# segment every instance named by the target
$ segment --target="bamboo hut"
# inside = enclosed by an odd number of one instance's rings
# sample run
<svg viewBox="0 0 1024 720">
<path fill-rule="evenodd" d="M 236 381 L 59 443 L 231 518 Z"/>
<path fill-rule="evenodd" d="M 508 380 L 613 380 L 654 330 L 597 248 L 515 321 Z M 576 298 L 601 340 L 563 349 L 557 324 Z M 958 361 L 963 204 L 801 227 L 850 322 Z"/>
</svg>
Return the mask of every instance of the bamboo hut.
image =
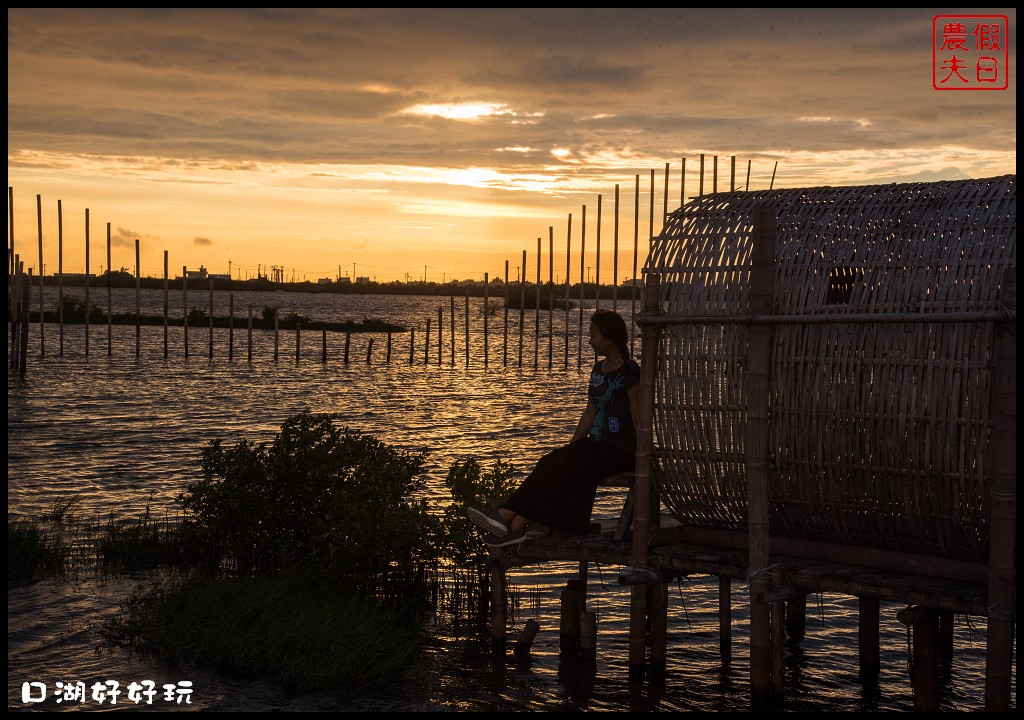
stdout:
<svg viewBox="0 0 1024 720">
<path fill-rule="evenodd" d="M 639 320 L 645 332 L 658 335 L 656 356 L 643 355 L 644 367 L 656 364 L 649 469 L 657 499 L 688 536 L 748 548 L 753 592 L 758 572 L 766 572 L 779 598 L 779 579 L 768 570 L 778 554 L 901 571 L 915 576 L 987 583 L 989 631 L 1011 644 L 1015 602 L 1015 174 L 990 179 L 836 188 L 830 187 L 712 194 L 697 198 L 671 214 L 661 235 L 655 239 L 645 270 L 657 307 Z"/>
<path fill-rule="evenodd" d="M 781 695 L 783 638 L 811 592 L 832 591 L 856 596 L 860 604 L 859 651 L 863 677 L 877 672 L 879 600 L 907 602 L 899 617 L 914 633 L 913 689 L 916 709 L 936 710 L 937 638 L 950 638 L 953 612 L 986 617 L 986 709 L 1009 709 L 1015 616 L 1015 321 L 1016 175 L 977 180 L 716 193 L 695 198 L 670 214 L 646 261 L 644 311 L 639 316 L 642 373 L 636 473 L 618 528 L 585 538 L 528 540 L 508 555 L 494 554 L 492 638 L 501 642 L 504 633 L 503 568 L 538 560 L 579 560 L 582 579 L 588 562 L 629 562 L 618 583 L 631 586 L 630 670 L 664 663 L 668 581 L 693 573 L 719 576 L 721 651 L 727 661 L 731 636 L 729 588 L 732 578 L 745 578 L 750 590 L 750 696 L 754 709 L 770 708 Z"/>
</svg>

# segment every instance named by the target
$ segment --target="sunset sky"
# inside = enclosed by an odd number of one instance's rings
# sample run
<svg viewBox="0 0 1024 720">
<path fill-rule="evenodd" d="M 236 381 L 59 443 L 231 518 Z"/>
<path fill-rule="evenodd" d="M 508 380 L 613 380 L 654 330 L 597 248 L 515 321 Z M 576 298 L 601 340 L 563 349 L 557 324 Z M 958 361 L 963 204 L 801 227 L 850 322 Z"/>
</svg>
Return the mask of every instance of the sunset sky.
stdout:
<svg viewBox="0 0 1024 720">
<path fill-rule="evenodd" d="M 37 195 L 41 200 L 44 271 L 58 270 L 58 200 L 62 211 L 64 272 L 85 270 L 85 210 L 90 212 L 90 273 L 106 269 L 106 227 L 110 225 L 113 267 L 135 268 L 135 239 L 140 241 L 142 275 L 162 276 L 165 250 L 173 278 L 185 266 L 247 278 L 276 265 L 288 280 L 361 275 L 380 281 L 503 278 L 507 260 L 513 279 L 527 251 L 527 279 L 535 279 L 537 240 L 542 237 L 544 281 L 548 276 L 549 232 L 554 236 L 554 273 L 564 281 L 570 213 L 573 283 L 583 265 L 594 268 L 600 198 L 602 282 L 612 281 L 616 189 L 619 185 L 619 277 L 631 276 L 634 234 L 639 234 L 641 265 L 649 237 L 653 169 L 655 233 L 661 229 L 666 163 L 669 168 L 668 210 L 679 206 L 681 165 L 686 159 L 686 196 L 698 193 L 699 157 L 705 155 L 705 192 L 712 191 L 712 162 L 718 156 L 718 190 L 728 190 L 731 156 L 736 158 L 737 187 L 745 185 L 749 161 L 751 188 L 780 187 L 875 184 L 989 177 L 1016 172 L 1016 10 L 971 8 L 969 15 L 1005 15 L 1009 20 L 1007 90 L 947 91 L 933 88 L 933 16 L 969 13 L 961 9 L 714 10 L 656 9 L 18 9 L 8 9 L 8 184 L 13 197 L 14 252 L 38 273 Z M 579 259 L 583 205 L 587 210 L 586 258 Z"/>
</svg>

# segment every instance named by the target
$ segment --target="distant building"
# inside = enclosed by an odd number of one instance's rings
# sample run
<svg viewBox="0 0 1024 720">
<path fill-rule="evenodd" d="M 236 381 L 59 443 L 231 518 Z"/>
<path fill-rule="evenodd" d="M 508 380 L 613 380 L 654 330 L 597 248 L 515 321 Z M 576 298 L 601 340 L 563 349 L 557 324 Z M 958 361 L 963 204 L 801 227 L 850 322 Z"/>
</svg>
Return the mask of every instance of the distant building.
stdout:
<svg viewBox="0 0 1024 720">
<path fill-rule="evenodd" d="M 327 285 L 332 283 L 333 281 L 329 278 L 322 278 L 318 279 L 317 284 L 323 285 Z"/>
<path fill-rule="evenodd" d="M 360 276 L 356 278 L 356 284 L 361 284 L 368 285 L 371 281 L 369 277 L 364 276 Z"/>
<path fill-rule="evenodd" d="M 229 280 L 231 279 L 229 274 L 225 274 L 209 273 L 205 267 L 201 265 L 198 270 L 186 270 L 185 278 L 191 280 L 204 280 L 208 279 L 221 280 Z"/>
</svg>

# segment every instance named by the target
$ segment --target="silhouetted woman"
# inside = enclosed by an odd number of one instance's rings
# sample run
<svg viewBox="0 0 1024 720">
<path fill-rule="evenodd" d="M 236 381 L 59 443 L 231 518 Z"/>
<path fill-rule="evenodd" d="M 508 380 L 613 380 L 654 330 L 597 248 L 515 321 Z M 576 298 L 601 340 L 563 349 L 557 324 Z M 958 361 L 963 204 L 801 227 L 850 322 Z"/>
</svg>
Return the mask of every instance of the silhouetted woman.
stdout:
<svg viewBox="0 0 1024 720">
<path fill-rule="evenodd" d="M 525 540 L 525 526 L 531 521 L 571 535 L 587 535 L 598 482 L 603 478 L 635 469 L 636 433 L 634 422 L 638 416 L 640 367 L 630 356 L 627 327 L 624 320 L 616 312 L 598 309 L 591 317 L 589 343 L 598 356 L 590 375 L 587 405 L 570 442 L 542 457 L 534 469 L 505 501 L 500 509 L 468 508 L 468 517 L 486 533 L 483 541 L 490 547 L 505 547 Z"/>
</svg>

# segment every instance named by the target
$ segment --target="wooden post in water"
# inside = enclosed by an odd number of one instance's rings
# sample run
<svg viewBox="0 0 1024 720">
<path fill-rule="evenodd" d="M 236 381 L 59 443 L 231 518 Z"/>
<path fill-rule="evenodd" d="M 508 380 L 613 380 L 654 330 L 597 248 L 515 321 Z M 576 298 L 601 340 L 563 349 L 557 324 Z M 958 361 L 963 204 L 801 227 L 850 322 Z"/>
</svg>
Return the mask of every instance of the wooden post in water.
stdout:
<svg viewBox="0 0 1024 720">
<path fill-rule="evenodd" d="M 214 355 L 214 279 L 211 275 L 209 278 L 209 299 L 208 303 L 209 313 L 209 326 L 208 349 L 208 358 L 212 359 Z"/>
<path fill-rule="evenodd" d="M 562 646 L 572 649 L 577 649 L 580 639 L 580 614 L 585 611 L 584 599 L 579 587 L 579 580 L 568 580 L 566 587 L 560 592 L 560 639 Z"/>
<path fill-rule="evenodd" d="M 549 280 L 548 284 L 549 296 L 548 331 L 548 371 L 552 370 L 553 360 L 553 336 L 554 292 L 554 286 L 553 263 L 554 259 L 553 246 L 553 226 L 549 226 Z"/>
<path fill-rule="evenodd" d="M 386 352 L 386 364 L 390 364 L 392 352 L 392 334 L 389 330 L 387 333 Z"/>
<path fill-rule="evenodd" d="M 860 677 L 861 683 L 866 687 L 873 687 L 877 685 L 880 669 L 880 639 L 879 632 L 880 602 L 878 598 L 859 596 L 858 601 L 858 646 Z"/>
<path fill-rule="evenodd" d="M 22 317 L 21 322 L 20 344 L 21 348 L 20 350 L 21 360 L 19 369 L 19 373 L 23 378 L 26 373 L 27 365 L 29 322 L 31 297 L 32 275 L 32 271 L 30 267 L 22 285 L 21 310 Z"/>
<path fill-rule="evenodd" d="M 297 366 L 300 362 L 301 342 L 300 338 L 301 336 L 301 322 L 296 319 L 295 336 L 295 361 Z"/>
<path fill-rule="evenodd" d="M 566 261 L 565 292 L 564 325 L 565 332 L 564 353 L 564 369 L 568 369 L 568 363 L 570 347 L 569 332 L 570 311 L 569 307 L 570 299 L 571 241 L 572 213 L 569 213 L 567 222 Z"/>
<path fill-rule="evenodd" d="M 59 199 L 57 202 L 58 214 L 58 297 L 59 355 L 63 357 L 64 351 L 64 307 L 63 284 L 63 243 L 62 220 L 62 203 Z"/>
<path fill-rule="evenodd" d="M 600 276 L 601 243 L 602 209 L 602 204 L 603 196 L 598 194 L 596 229 L 596 243 L 595 266 L 595 309 L 601 308 L 601 283 Z"/>
<path fill-rule="evenodd" d="M 368 365 L 371 363 L 373 343 L 374 340 L 372 336 L 368 340 L 366 356 L 366 362 Z"/>
<path fill-rule="evenodd" d="M 410 328 L 410 334 L 409 357 L 409 364 L 412 365 L 414 364 L 414 344 L 415 328 Z"/>
<path fill-rule="evenodd" d="M 641 368 L 639 419 L 636 423 L 637 439 L 636 462 L 634 478 L 635 508 L 633 523 L 632 554 L 632 566 L 637 569 L 646 567 L 648 562 L 653 502 L 652 486 L 653 482 L 652 466 L 654 398 L 659 356 L 660 326 L 652 324 L 644 328 L 642 335 L 643 364 Z M 643 666 L 645 658 L 647 627 L 649 615 L 649 585 L 639 584 L 631 587 L 629 654 L 630 675 L 635 675 Z M 652 274 L 647 279 L 645 294 L 645 315 L 655 316 L 660 314 L 660 291 L 659 276 Z"/>
<path fill-rule="evenodd" d="M 438 305 L 438 323 L 437 327 L 438 349 L 438 367 L 441 367 L 443 360 L 443 313 L 442 308 Z"/>
<path fill-rule="evenodd" d="M 747 418 L 745 436 L 745 467 L 747 487 L 750 596 L 750 688 L 752 709 L 756 711 L 770 707 L 772 699 L 772 677 L 771 608 L 765 598 L 770 582 L 768 494 L 768 473 L 769 451 L 768 440 L 771 340 L 771 325 L 751 325 L 748 330 L 749 336 L 748 366 L 746 372 Z M 771 313 L 772 307 L 774 271 L 775 216 L 771 208 L 760 206 L 754 209 L 751 264 L 749 313 L 754 315 Z"/>
<path fill-rule="evenodd" d="M 274 362 L 278 362 L 279 352 L 279 314 L 276 307 L 273 312 L 274 318 Z"/>
<path fill-rule="evenodd" d="M 668 202 L 669 186 L 670 164 L 666 162 L 665 169 L 663 200 L 662 229 L 664 228 L 668 214 Z"/>
<path fill-rule="evenodd" d="M 505 260 L 505 265 L 504 290 L 504 323 L 503 346 L 503 365 L 507 366 L 508 358 L 508 324 L 509 278 L 509 261 Z"/>
<path fill-rule="evenodd" d="M 539 358 L 540 332 L 541 281 L 541 270 L 542 266 L 541 257 L 541 246 L 542 240 L 539 236 L 537 239 L 537 264 L 536 295 L 535 314 L 534 337 L 534 370 L 538 370 Z"/>
<path fill-rule="evenodd" d="M 451 319 L 450 336 L 451 350 L 450 361 L 451 367 L 455 367 L 456 349 L 456 337 L 455 304 L 454 295 L 450 293 L 450 313 Z"/>
<path fill-rule="evenodd" d="M 346 330 L 345 336 L 345 340 L 343 357 L 343 361 L 346 366 L 349 362 L 349 358 L 351 337 L 351 332 Z M 410 364 L 412 364 L 412 350 L 410 345 Z"/>
<path fill-rule="evenodd" d="M 183 318 L 183 330 L 184 356 L 187 360 L 189 356 L 189 333 L 188 318 L 189 314 L 187 294 L 188 292 L 187 266 L 183 266 L 182 275 Z"/>
<path fill-rule="evenodd" d="M 233 358 L 233 328 L 234 312 L 233 293 L 229 293 L 229 312 L 228 355 L 229 363 Z"/>
<path fill-rule="evenodd" d="M 107 327 L 108 331 L 107 338 L 107 352 L 108 356 L 112 356 L 112 269 L 111 264 L 112 260 L 111 253 L 111 223 L 106 223 L 106 246 L 107 268 Z"/>
<path fill-rule="evenodd" d="M 634 228 L 633 255 L 632 290 L 632 298 L 630 332 L 630 350 L 632 355 L 634 353 L 636 333 L 637 290 L 638 286 L 637 280 L 638 260 L 639 230 L 639 212 L 640 178 L 639 173 L 635 177 Z"/>
<path fill-rule="evenodd" d="M 523 249 L 521 271 L 519 275 L 520 293 L 519 334 L 518 367 L 522 368 L 523 364 L 524 334 L 525 316 L 526 270 L 527 252 Z"/>
<path fill-rule="evenodd" d="M 248 307 L 247 336 L 247 358 L 249 363 L 252 364 L 253 354 L 253 307 L 250 303 Z"/>
<path fill-rule="evenodd" d="M 1016 482 L 1016 373 L 1015 350 L 1016 325 L 1014 320 L 997 323 L 995 327 L 994 367 L 991 384 L 992 392 L 993 422 L 991 446 L 993 453 L 989 469 L 991 481 L 989 496 L 989 543 L 988 612 L 986 645 L 985 711 L 1004 712 L 1010 709 L 1015 616 Z M 1004 275 L 1000 299 L 1004 307 L 1016 310 L 1015 268 L 1010 267 Z"/>
<path fill-rule="evenodd" d="M 431 319 L 429 316 L 426 320 L 425 336 L 424 351 L 424 365 L 428 365 L 429 361 L 430 333 L 431 325 Z"/>
<path fill-rule="evenodd" d="M 467 286 L 465 290 L 465 300 L 464 304 L 465 310 L 465 363 L 467 369 L 469 367 L 470 355 L 470 305 L 469 290 Z"/>
<path fill-rule="evenodd" d="M 322 363 L 326 365 L 328 358 L 327 335 L 327 330 L 326 326 L 322 328 Z"/>
<path fill-rule="evenodd" d="M 720 655 L 724 666 L 729 666 L 731 662 L 731 641 L 732 635 L 731 616 L 731 577 L 727 575 L 721 575 L 718 579 L 719 590 L 718 595 L 719 630 L 720 638 Z"/>
<path fill-rule="evenodd" d="M 785 634 L 788 639 L 794 642 L 799 642 L 804 638 L 806 627 L 806 595 L 802 594 L 792 597 L 785 601 Z"/>
<path fill-rule="evenodd" d="M 896 613 L 899 621 L 911 627 L 912 641 L 911 666 L 910 671 L 913 691 L 914 710 L 924 712 L 935 712 L 939 711 L 938 686 L 938 614 L 935 609 L 921 606 L 911 606 Z"/>
<path fill-rule="evenodd" d="M 489 321 L 489 275 L 485 271 L 484 276 L 483 307 L 483 363 L 485 368 L 489 366 L 489 337 L 488 333 Z"/>
<path fill-rule="evenodd" d="M 617 182 L 614 187 L 614 212 L 613 235 L 613 266 L 612 289 L 612 310 L 617 312 L 618 269 L 619 219 L 620 187 Z"/>
<path fill-rule="evenodd" d="M 581 216 L 581 243 L 580 266 L 580 299 L 578 333 L 577 360 L 577 368 L 579 369 L 582 365 L 582 354 L 584 327 L 584 310 L 585 288 L 585 255 L 586 233 L 586 205 L 583 205 Z"/>
<path fill-rule="evenodd" d="M 44 269 L 43 246 L 43 238 L 41 208 L 41 197 L 38 193 L 36 197 L 37 203 L 38 252 L 39 266 L 40 270 L 38 287 L 39 291 L 39 319 L 40 341 L 40 356 L 45 355 L 45 319 L 44 296 Z"/>
<path fill-rule="evenodd" d="M 169 292 L 168 251 L 165 250 L 163 256 L 164 261 L 163 266 L 163 345 L 164 357 L 168 358 L 169 346 L 168 342 L 169 336 Z"/>
<path fill-rule="evenodd" d="M 90 322 L 91 309 L 90 298 L 89 262 L 90 238 L 89 226 L 90 227 L 89 209 L 85 208 L 85 280 L 84 297 L 85 323 L 84 352 L 85 356 L 89 356 Z"/>
<path fill-rule="evenodd" d="M 140 241 L 136 237 L 135 242 L 135 254 L 136 266 L 135 270 L 136 290 L 136 346 L 135 353 L 136 357 L 140 357 L 141 341 L 141 284 Z"/>
</svg>

